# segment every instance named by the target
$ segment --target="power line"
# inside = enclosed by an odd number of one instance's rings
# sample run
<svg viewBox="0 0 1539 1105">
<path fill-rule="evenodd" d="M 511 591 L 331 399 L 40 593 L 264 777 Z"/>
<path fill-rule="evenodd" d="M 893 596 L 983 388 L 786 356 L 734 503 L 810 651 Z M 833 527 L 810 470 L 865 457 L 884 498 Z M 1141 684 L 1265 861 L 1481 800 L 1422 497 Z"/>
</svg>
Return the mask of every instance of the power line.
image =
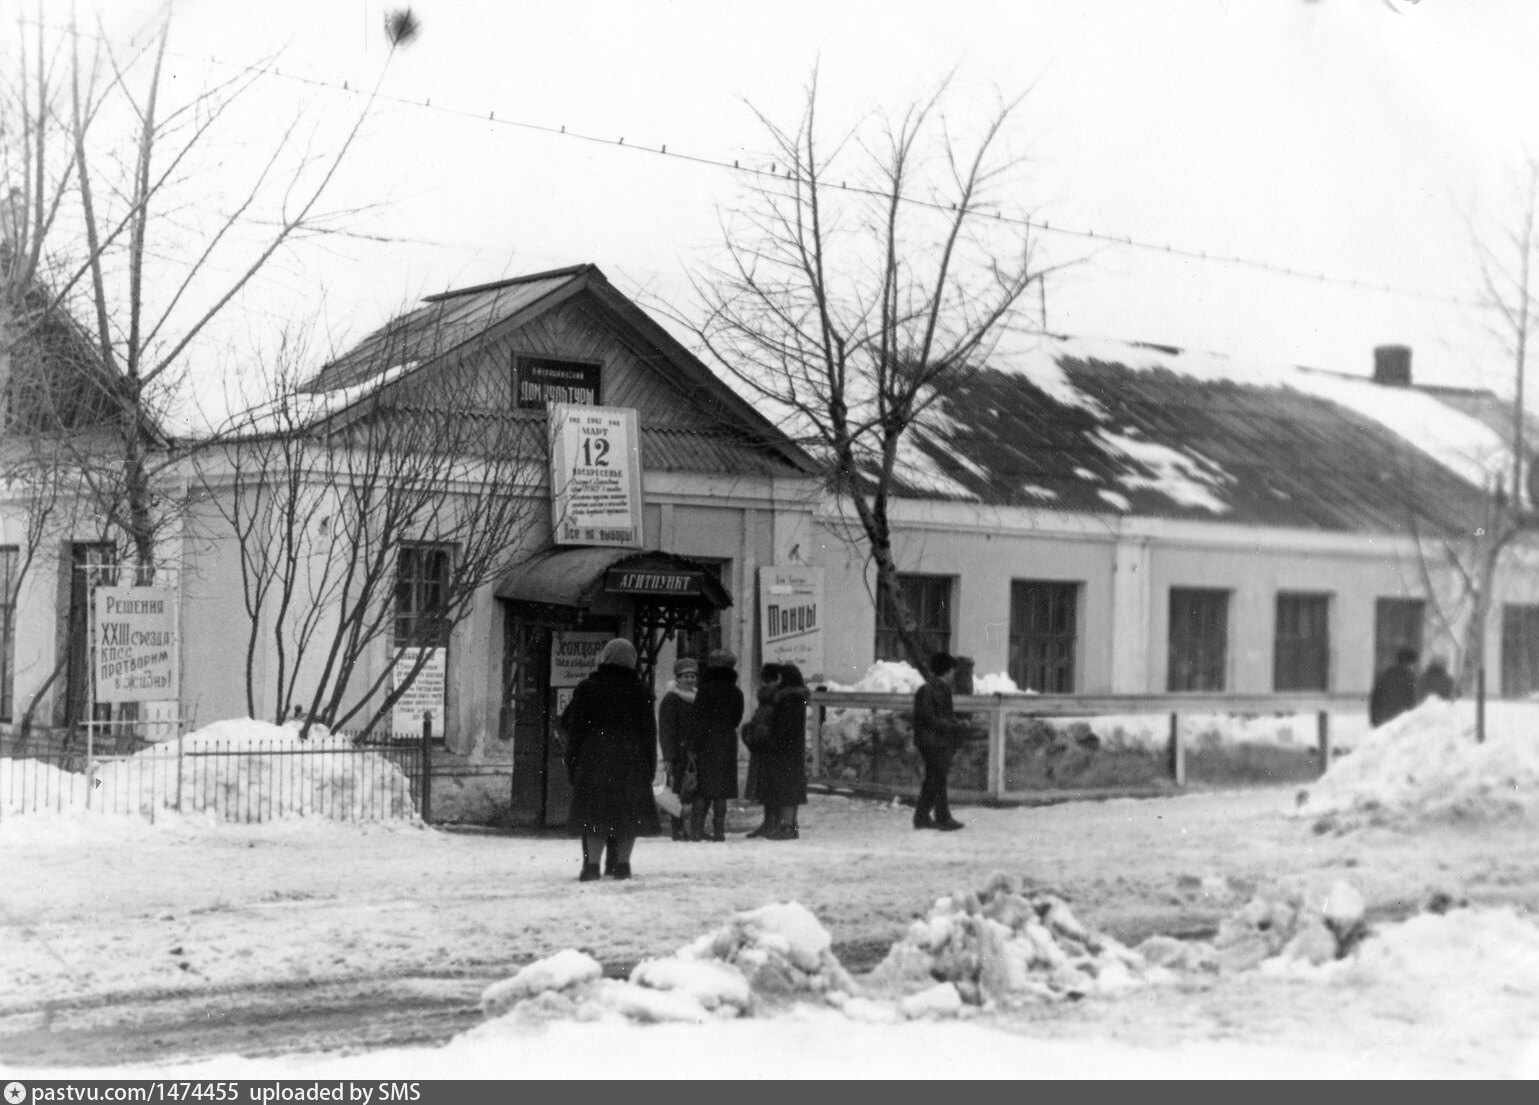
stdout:
<svg viewBox="0 0 1539 1105">
<path fill-rule="evenodd" d="M 499 118 L 495 109 L 481 112 L 398 96 L 378 91 L 353 90 L 345 79 L 342 83 L 282 72 L 275 66 L 257 66 L 226 61 L 216 56 L 195 55 L 169 50 L 166 54 L 192 61 L 205 61 L 242 72 L 294 82 L 334 92 L 367 97 L 417 109 L 440 112 L 457 117 L 666 158 L 761 178 L 796 181 L 794 171 L 772 164 L 769 170 L 709 156 L 669 151 L 666 142 L 655 147 L 630 143 L 622 136 L 617 139 L 570 130 L 564 125 L 541 124 L 504 116 Z M 1216 253 L 1172 244 L 1149 241 L 1129 235 L 1112 235 L 1090 229 L 1052 225 L 1049 221 L 1018 216 L 980 207 L 974 210 L 977 218 L 1039 232 L 1069 237 L 1207 263 L 1225 264 L 1321 284 L 1411 297 L 1468 307 L 1489 308 L 1490 304 L 1453 295 L 1306 270 L 1234 254 Z M 898 202 L 946 213 L 955 208 L 939 202 L 900 194 Z M 884 199 L 889 195 L 876 189 L 839 183 L 838 190 Z M 81 33 L 81 37 L 107 41 L 102 35 Z M 67 28 L 49 27 L 63 33 Z M 822 185 L 833 189 L 831 181 Z"/>
</svg>

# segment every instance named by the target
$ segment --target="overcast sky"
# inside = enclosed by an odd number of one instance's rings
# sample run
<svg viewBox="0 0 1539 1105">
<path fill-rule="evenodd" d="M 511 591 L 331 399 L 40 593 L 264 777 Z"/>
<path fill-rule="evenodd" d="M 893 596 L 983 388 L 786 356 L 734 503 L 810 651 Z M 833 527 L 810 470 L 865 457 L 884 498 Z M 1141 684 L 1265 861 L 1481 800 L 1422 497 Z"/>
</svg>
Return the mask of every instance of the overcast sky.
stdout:
<svg viewBox="0 0 1539 1105">
<path fill-rule="evenodd" d="M 1418 380 L 1508 385 L 1501 348 L 1483 334 L 1469 220 L 1505 215 L 1508 171 L 1539 143 L 1538 6 L 1526 0 L 848 0 L 574 2 L 570 0 L 420 0 L 420 37 L 392 59 L 360 143 L 327 198 L 334 208 L 380 205 L 345 222 L 358 235 L 295 250 L 243 306 L 257 329 L 286 315 L 322 310 L 330 340 L 344 342 L 425 293 L 591 260 L 626 292 L 681 299 L 684 274 L 707 261 L 720 237 L 718 213 L 742 194 L 745 175 L 678 156 L 760 165 L 768 144 L 748 105 L 793 126 L 813 64 L 820 66 L 824 112 L 835 125 L 900 109 L 956 71 L 947 120 L 962 135 L 985 120 L 999 97 L 1030 89 L 1008 141 L 1030 159 L 1007 200 L 1056 230 L 1040 236 L 1044 260 L 1076 263 L 1047 284 L 1046 321 L 1053 332 L 1145 341 L 1367 373 L 1375 343 L 1412 344 Z M 302 103 L 323 147 L 352 115 L 386 58 L 381 0 L 197 0 L 177 3 L 171 42 L 176 88 L 192 88 L 223 66 L 277 57 L 277 70 L 253 89 L 261 109 L 222 157 L 231 176 Z M 154 22 L 157 4 L 114 0 L 105 15 L 108 34 L 121 41 Z M 1280 275 L 1265 266 L 1326 275 L 1326 280 Z M 1163 246 L 1245 264 L 1164 253 Z"/>
</svg>

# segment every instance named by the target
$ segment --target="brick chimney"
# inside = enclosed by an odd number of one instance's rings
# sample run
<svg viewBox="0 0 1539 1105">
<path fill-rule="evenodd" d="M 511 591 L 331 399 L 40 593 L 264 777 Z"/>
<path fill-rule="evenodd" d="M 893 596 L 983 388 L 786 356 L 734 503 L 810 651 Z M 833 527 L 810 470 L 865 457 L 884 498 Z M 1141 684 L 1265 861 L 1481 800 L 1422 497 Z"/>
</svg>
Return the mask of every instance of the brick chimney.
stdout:
<svg viewBox="0 0 1539 1105">
<path fill-rule="evenodd" d="M 1411 347 L 1402 345 L 1383 345 L 1374 347 L 1374 364 L 1373 381 L 1379 385 L 1407 387 L 1411 385 Z"/>
</svg>

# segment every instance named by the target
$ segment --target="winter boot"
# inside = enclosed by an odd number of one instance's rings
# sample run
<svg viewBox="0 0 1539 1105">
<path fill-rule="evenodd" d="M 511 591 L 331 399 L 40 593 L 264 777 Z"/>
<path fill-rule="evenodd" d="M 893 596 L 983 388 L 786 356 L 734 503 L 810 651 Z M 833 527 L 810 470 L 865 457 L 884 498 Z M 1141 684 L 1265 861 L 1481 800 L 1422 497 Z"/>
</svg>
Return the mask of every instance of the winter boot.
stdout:
<svg viewBox="0 0 1539 1105">
<path fill-rule="evenodd" d="M 579 877 L 579 882 L 585 882 L 596 881 L 601 878 L 599 865 L 592 863 L 585 863 L 582 867 Z"/>
</svg>

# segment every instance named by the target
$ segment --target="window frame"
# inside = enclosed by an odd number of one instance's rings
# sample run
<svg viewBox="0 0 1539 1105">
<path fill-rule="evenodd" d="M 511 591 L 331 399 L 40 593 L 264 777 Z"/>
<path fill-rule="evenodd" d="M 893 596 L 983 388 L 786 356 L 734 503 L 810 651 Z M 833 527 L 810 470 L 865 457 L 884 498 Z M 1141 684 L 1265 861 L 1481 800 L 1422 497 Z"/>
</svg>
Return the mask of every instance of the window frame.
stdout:
<svg viewBox="0 0 1539 1105">
<path fill-rule="evenodd" d="M 447 604 L 447 596 L 453 576 L 456 547 L 452 543 L 429 542 L 403 542 L 397 551 L 396 574 L 393 597 L 395 606 L 392 621 L 392 643 L 395 648 L 444 648 L 449 644 L 452 627 L 442 612 Z M 436 579 L 430 579 L 427 571 L 417 571 L 408 580 L 405 569 L 408 557 L 415 558 L 425 566 L 432 556 L 442 556 L 442 570 Z M 426 633 L 421 632 L 421 622 L 434 619 L 432 603 L 422 593 L 431 586 L 439 588 L 437 623 Z M 409 609 L 403 611 L 403 597 L 407 597 Z"/>
<path fill-rule="evenodd" d="M 1332 594 L 1328 592 L 1300 591 L 1278 591 L 1274 603 L 1273 654 L 1273 691 L 1279 693 L 1326 692 L 1330 691 L 1332 658 L 1331 642 Z M 1295 614 L 1303 614 L 1307 608 L 1317 608 L 1320 615 L 1317 621 L 1320 632 L 1293 631 L 1302 618 L 1289 618 L 1295 625 L 1285 625 L 1284 604 L 1293 605 Z M 1317 648 L 1319 652 L 1311 657 L 1310 652 Z"/>
<path fill-rule="evenodd" d="M 1010 582 L 1007 667 L 1009 675 L 1021 689 L 1045 693 L 1075 693 L 1079 677 L 1078 660 L 1082 581 L 1035 579 L 1015 579 Z M 1051 624 L 1067 620 L 1067 627 L 1050 625 L 1047 629 L 1027 631 L 1020 623 L 1018 616 L 1032 589 L 1041 589 L 1047 597 L 1043 607 Z M 1041 686 L 1033 686 L 1033 676 L 1042 675 Z M 1056 651 L 1056 657 L 1044 655 L 1048 651 Z"/>
<path fill-rule="evenodd" d="M 1232 589 L 1171 586 L 1168 593 L 1167 622 L 1167 692 L 1200 692 L 1221 693 L 1227 690 L 1229 657 L 1229 623 Z M 1189 605 L 1182 616 L 1178 617 L 1178 604 L 1186 603 L 1203 605 L 1217 601 L 1221 609 L 1201 611 Z M 1187 661 L 1186 669 L 1189 673 L 1185 679 L 1178 678 L 1178 669 Z"/>
<path fill-rule="evenodd" d="M 926 656 L 943 651 L 950 653 L 954 630 L 955 595 L 958 576 L 932 573 L 898 573 L 899 588 L 916 621 L 916 631 Z M 910 659 L 903 648 L 891 605 L 879 588 L 875 605 L 875 620 L 873 640 L 873 660 L 900 662 Z"/>
</svg>

